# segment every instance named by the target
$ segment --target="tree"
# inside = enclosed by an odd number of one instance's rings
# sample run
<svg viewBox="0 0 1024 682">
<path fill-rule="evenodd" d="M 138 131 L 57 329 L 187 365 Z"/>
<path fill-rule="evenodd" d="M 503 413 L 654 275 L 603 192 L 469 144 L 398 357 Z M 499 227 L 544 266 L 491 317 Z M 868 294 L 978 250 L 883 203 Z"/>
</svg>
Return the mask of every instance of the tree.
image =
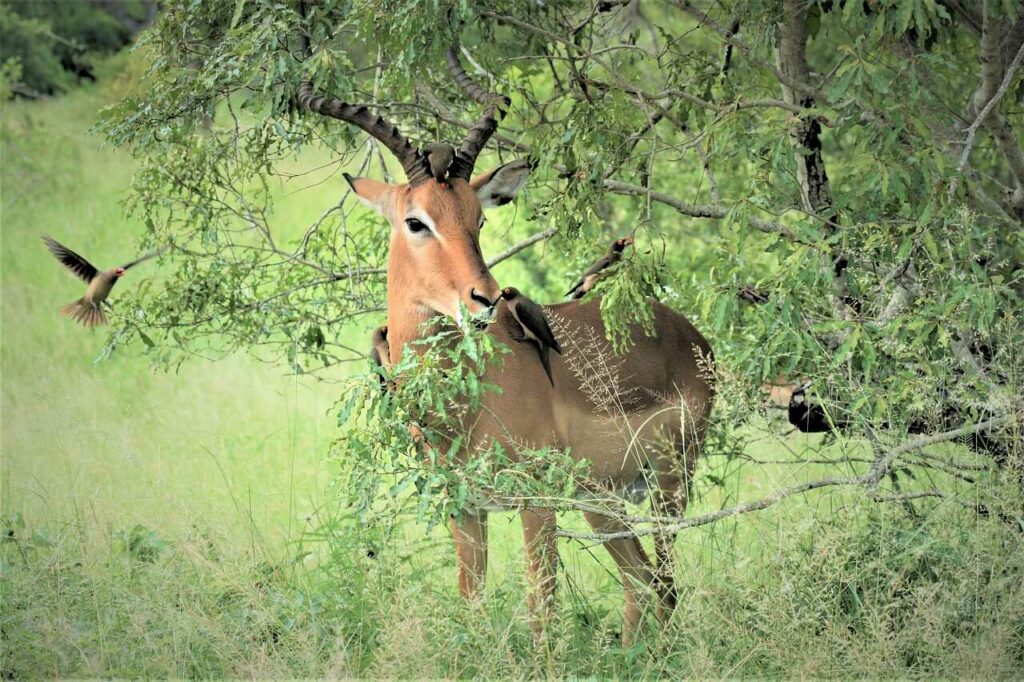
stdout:
<svg viewBox="0 0 1024 682">
<path fill-rule="evenodd" d="M 140 338 L 161 362 L 177 362 L 187 353 L 258 349 L 304 373 L 361 357 L 337 331 L 339 324 L 375 324 L 383 304 L 385 232 L 351 211 L 352 201 L 317 208 L 318 217 L 301 226 L 283 224 L 273 211 L 278 182 L 294 177 L 293 154 L 311 147 L 329 150 L 330 168 L 389 173 L 375 146 L 350 129 L 298 112 L 295 95 L 303 78 L 336 96 L 375 104 L 418 142 L 458 139 L 477 113 L 444 68 L 447 47 L 459 43 L 476 77 L 513 98 L 511 111 L 491 145 L 497 157 L 526 156 L 536 165 L 522 216 L 507 234 L 487 236 L 489 254 L 549 246 L 543 264 L 520 262 L 518 287 L 553 297 L 615 236 L 636 233 L 639 247 L 598 289 L 613 338 L 652 295 L 693 316 L 714 345 L 724 388 L 716 420 L 723 425 L 722 453 L 741 458 L 748 431 L 731 430 L 763 409 L 759 386 L 779 375 L 808 378 L 812 395 L 835 426 L 873 445 L 863 473 L 825 484 L 893 487 L 876 498 L 906 503 L 923 496 L 952 498 L 981 514 L 992 509 L 961 490 L 976 466 L 1024 485 L 1018 422 L 1021 414 L 1024 170 L 1020 141 L 1024 20 L 1014 3 L 806 0 L 531 2 L 310 2 L 305 20 L 296 2 L 258 0 L 194 5 L 170 1 L 144 42 L 153 65 L 139 94 L 108 111 L 103 131 L 144 158 L 131 204 L 150 225 L 149 242 L 172 246 L 174 269 L 164 290 L 142 292 L 112 343 Z M 954 452 L 920 453 L 922 446 L 962 437 L 988 457 L 979 463 Z M 903 489 L 899 475 L 943 471 L 942 485 Z M 1020 499 L 1011 508 L 995 501 L 1000 518 L 1019 524 Z M 780 425 L 754 420 L 749 428 L 778 434 Z M 308 59 L 299 48 L 303 32 L 312 46 Z M 741 442 L 726 448 L 725 430 Z"/>
</svg>

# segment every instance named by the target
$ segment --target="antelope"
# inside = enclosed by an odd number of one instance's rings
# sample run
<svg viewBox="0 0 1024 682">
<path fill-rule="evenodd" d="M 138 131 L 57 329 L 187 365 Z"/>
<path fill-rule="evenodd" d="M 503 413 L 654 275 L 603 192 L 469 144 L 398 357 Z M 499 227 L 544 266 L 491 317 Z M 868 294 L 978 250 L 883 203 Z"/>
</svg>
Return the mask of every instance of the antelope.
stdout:
<svg viewBox="0 0 1024 682">
<path fill-rule="evenodd" d="M 316 114 L 354 124 L 380 142 L 401 163 L 407 182 L 394 184 L 344 175 L 356 196 L 387 219 L 391 227 L 387 271 L 387 323 L 390 363 L 397 363 L 414 341 L 434 332 L 431 321 L 439 315 L 459 322 L 460 310 L 491 316 L 488 332 L 511 349 L 501 366 L 488 366 L 482 379 L 502 389 L 487 395 L 478 414 L 468 421 L 461 458 L 499 442 L 512 454 L 520 446 L 558 448 L 590 463 L 589 493 L 627 493 L 649 487 L 657 514 L 679 516 L 685 511 L 692 474 L 706 431 L 715 393 L 711 346 L 685 317 L 652 299 L 653 335 L 634 325 L 629 332 L 630 353 L 616 357 L 618 378 L 602 401 L 595 401 L 588 377 L 575 365 L 585 353 L 572 349 L 579 338 L 605 339 L 599 297 L 546 306 L 565 351 L 551 358 L 551 383 L 531 344 L 515 343 L 521 332 L 502 297 L 502 290 L 485 263 L 479 244 L 484 209 L 510 203 L 525 182 L 532 166 L 515 160 L 474 176 L 475 162 L 510 104 L 508 99 L 482 89 L 468 78 L 452 48 L 447 61 L 456 81 L 484 110 L 453 154 L 424 154 L 396 126 L 362 106 L 315 93 L 311 82 L 302 82 L 298 92 L 299 106 Z M 604 543 L 619 568 L 625 595 L 622 634 L 624 644 L 634 639 L 643 614 L 654 598 L 659 617 L 667 619 L 677 599 L 672 572 L 673 534 L 657 535 L 653 563 L 636 537 L 615 538 Z M 527 603 L 535 636 L 541 636 L 553 605 L 557 560 L 555 512 L 540 508 L 520 509 L 527 560 Z M 481 597 L 487 561 L 487 503 L 451 520 L 460 594 L 469 601 Z M 601 534 L 628 532 L 627 526 L 613 514 L 585 510 L 588 523 Z M 447 170 L 431 166 L 434 157 L 446 159 Z"/>
</svg>

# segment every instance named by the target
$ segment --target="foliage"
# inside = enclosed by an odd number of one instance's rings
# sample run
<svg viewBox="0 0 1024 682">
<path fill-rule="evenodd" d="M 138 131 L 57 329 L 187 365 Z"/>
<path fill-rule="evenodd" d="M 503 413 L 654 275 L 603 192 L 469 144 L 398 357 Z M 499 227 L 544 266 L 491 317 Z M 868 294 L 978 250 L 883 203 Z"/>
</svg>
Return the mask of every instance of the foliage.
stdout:
<svg viewBox="0 0 1024 682">
<path fill-rule="evenodd" d="M 0 3 L 0 61 L 7 72 L 14 68 L 18 69 L 16 78 L 10 78 L 10 82 L 22 82 L 38 92 L 52 92 L 65 89 L 71 80 L 65 72 L 56 53 L 57 40 L 46 23 L 37 19 L 23 16 L 14 10 L 9 2 Z"/>
<path fill-rule="evenodd" d="M 965 524 L 957 511 L 946 508 L 922 526 L 897 511 L 849 500 L 833 509 L 754 520 L 752 538 L 721 537 L 721 529 L 693 536 L 683 559 L 689 585 L 671 622 L 629 649 L 615 646 L 615 580 L 601 569 L 581 575 L 581 566 L 570 563 L 548 647 L 533 644 L 518 582 L 519 552 L 509 555 L 510 569 L 495 580 L 485 603 L 469 610 L 438 584 L 446 553 L 435 545 L 393 543 L 367 555 L 373 528 L 345 520 L 324 542 L 301 544 L 302 553 L 325 544 L 329 569 L 313 570 L 296 561 L 259 559 L 232 552 L 224 536 L 193 531 L 179 536 L 155 562 L 127 562 L 112 540 L 86 547 L 67 528 L 44 541 L 15 538 L 0 545 L 4 674 L 10 676 L 237 677 L 396 677 L 461 678 L 558 677 L 641 678 L 782 677 L 798 673 L 808 676 L 1016 678 L 1024 664 L 1022 552 L 1004 550 L 1003 543 L 1020 543 L 1009 529 L 980 519 Z M 496 524 L 492 532 L 513 544 L 509 524 Z M 589 583 L 587 597 L 573 594 L 577 583 Z M 23 537 L 42 537 L 40 528 Z"/>
<path fill-rule="evenodd" d="M 142 0 L 111 1 L 107 0 L 78 0 L 71 2 L 60 0 L 4 0 L 0 5 L 0 64 L 21 63 L 22 69 L 19 82 L 23 93 L 50 94 L 66 90 L 74 81 L 74 71 L 85 68 L 80 62 L 85 53 L 111 53 L 129 44 L 132 34 L 131 27 L 142 25 L 147 17 L 147 4 Z"/>
<path fill-rule="evenodd" d="M 438 332 L 416 342 L 418 353 L 407 353 L 391 372 L 371 362 L 371 378 L 382 380 L 367 382 L 364 376 L 352 377 L 345 388 L 338 412 L 338 423 L 344 434 L 334 445 L 343 475 L 337 484 L 362 520 L 373 518 L 382 508 L 389 517 L 404 505 L 412 506 L 415 517 L 432 527 L 490 499 L 516 507 L 528 499 L 545 500 L 550 504 L 571 499 L 578 483 L 585 479 L 587 465 L 550 448 L 532 449 L 516 442 L 483 444 L 467 449 L 465 421 L 478 412 L 484 394 L 501 389 L 483 382 L 488 368 L 500 368 L 506 346 L 496 344 L 490 335 L 470 325 L 463 329 L 447 329 L 439 323 Z M 386 485 L 386 498 L 380 495 Z"/>
<path fill-rule="evenodd" d="M 547 229 L 555 232 L 543 259 L 517 265 L 518 284 L 535 299 L 559 295 L 571 277 L 615 236 L 634 233 L 638 244 L 599 286 L 602 315 L 618 352 L 628 323 L 651 324 L 647 297 L 656 297 L 691 316 L 714 344 L 723 392 L 736 395 L 738 421 L 764 410 L 760 386 L 780 376 L 799 378 L 850 434 L 930 432 L 1018 412 L 1024 349 L 1019 331 L 1024 278 L 1020 217 L 1024 212 L 1024 162 L 1013 149 L 1020 114 L 1006 103 L 1024 94 L 1016 84 L 1001 101 L 994 148 L 960 140 L 1010 65 L 1011 50 L 992 58 L 1001 68 L 979 72 L 979 52 L 1017 40 L 1020 19 L 1012 6 L 994 6 L 986 29 L 969 9 L 905 0 L 878 5 L 757 1 L 717 2 L 709 15 L 686 1 L 642 6 L 626 3 L 493 3 L 479 8 L 457 3 L 310 3 L 304 20 L 297 4 L 255 0 L 233 4 L 171 2 L 144 42 L 152 64 L 140 91 L 109 110 L 101 128 L 112 142 L 130 147 L 143 160 L 130 207 L 148 224 L 152 243 L 172 245 L 176 266 L 165 289 L 144 290 L 113 342 L 139 337 L 162 363 L 186 353 L 258 348 L 298 372 L 321 371 L 362 352 L 338 343 L 334 325 L 376 318 L 384 303 L 384 264 L 389 233 L 342 194 L 338 204 L 312 207 L 302 226 L 276 220 L 275 205 L 308 167 L 294 160 L 301 150 L 315 146 L 337 157 L 308 180 L 327 181 L 336 169 L 389 173 L 372 145 L 364 148 L 351 126 L 318 120 L 295 109 L 295 93 L 302 79 L 351 101 L 371 100 L 419 142 L 459 138 L 469 105 L 441 66 L 445 47 L 458 39 L 479 72 L 514 101 L 496 144 L 499 155 L 528 155 L 535 165 L 526 197 L 506 230 L 484 232 L 485 251 Z M 766 303 L 749 306 L 736 294 L 751 286 Z M 312 53 L 303 59 L 297 35 L 308 34 Z M 739 38 L 722 28 L 732 22 L 742 27 Z M 1005 444 L 995 458 L 1008 462 Z"/>
</svg>

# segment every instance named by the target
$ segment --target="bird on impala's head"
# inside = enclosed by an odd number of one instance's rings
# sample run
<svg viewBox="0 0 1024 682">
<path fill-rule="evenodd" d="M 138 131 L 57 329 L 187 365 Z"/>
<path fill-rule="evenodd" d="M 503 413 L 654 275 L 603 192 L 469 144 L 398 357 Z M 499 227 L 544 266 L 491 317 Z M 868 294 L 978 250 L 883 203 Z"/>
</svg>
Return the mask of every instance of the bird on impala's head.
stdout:
<svg viewBox="0 0 1024 682">
<path fill-rule="evenodd" d="M 102 271 L 98 269 L 81 256 L 58 242 L 47 234 L 41 237 L 50 252 L 68 269 L 88 284 L 87 289 L 82 298 L 61 308 L 61 313 L 88 327 L 92 327 L 106 323 L 106 318 L 101 308 L 117 281 L 133 266 L 163 253 L 164 249 L 152 252 L 121 266 Z"/>
<path fill-rule="evenodd" d="M 387 338 L 388 328 L 386 325 L 375 328 L 371 336 L 371 349 L 370 356 L 376 365 L 386 369 L 391 369 L 389 343 Z M 382 393 L 388 390 L 387 380 L 383 374 L 379 375 Z"/>
<path fill-rule="evenodd" d="M 449 168 L 455 157 L 455 147 L 449 144 L 438 142 L 425 144 L 426 157 L 430 172 L 436 181 L 443 184 L 446 183 Z"/>
<path fill-rule="evenodd" d="M 592 264 L 566 294 L 573 300 L 580 299 L 595 286 L 603 271 L 621 260 L 625 248 L 634 243 L 633 237 L 625 237 L 616 240 L 611 245 L 608 252 Z"/>
<path fill-rule="evenodd" d="M 501 298 L 507 302 L 510 311 L 524 334 L 520 337 L 512 337 L 518 342 L 532 341 L 535 345 L 542 364 L 552 386 L 554 385 L 549 358 L 549 350 L 553 349 L 561 355 L 562 350 L 549 325 L 542 307 L 523 295 L 514 286 L 502 289 Z"/>
</svg>

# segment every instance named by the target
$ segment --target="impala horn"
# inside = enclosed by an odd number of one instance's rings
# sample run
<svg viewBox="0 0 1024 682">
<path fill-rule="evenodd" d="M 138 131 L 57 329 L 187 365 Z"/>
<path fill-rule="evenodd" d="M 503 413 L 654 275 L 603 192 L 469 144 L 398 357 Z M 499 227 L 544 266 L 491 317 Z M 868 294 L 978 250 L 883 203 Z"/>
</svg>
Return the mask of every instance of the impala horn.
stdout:
<svg viewBox="0 0 1024 682">
<path fill-rule="evenodd" d="M 458 177 L 469 182 L 477 158 L 489 139 L 497 130 L 500 119 L 504 117 L 511 103 L 510 98 L 484 89 L 468 75 L 458 59 L 458 46 L 453 46 L 448 49 L 447 58 L 448 66 L 455 81 L 470 98 L 479 103 L 487 106 L 472 128 L 468 132 L 449 169 L 449 177 Z"/>
<path fill-rule="evenodd" d="M 394 124 L 377 114 L 372 113 L 366 105 L 347 103 L 339 99 L 316 94 L 311 81 L 303 81 L 299 86 L 297 99 L 300 107 L 317 114 L 354 124 L 385 146 L 398 160 L 401 164 L 409 184 L 414 186 L 430 178 L 430 171 L 425 156 L 399 130 Z M 300 46 L 303 60 L 310 55 L 309 40 L 304 27 L 300 31 Z M 300 13 L 304 24 L 306 19 L 305 2 L 300 2 Z"/>
</svg>

